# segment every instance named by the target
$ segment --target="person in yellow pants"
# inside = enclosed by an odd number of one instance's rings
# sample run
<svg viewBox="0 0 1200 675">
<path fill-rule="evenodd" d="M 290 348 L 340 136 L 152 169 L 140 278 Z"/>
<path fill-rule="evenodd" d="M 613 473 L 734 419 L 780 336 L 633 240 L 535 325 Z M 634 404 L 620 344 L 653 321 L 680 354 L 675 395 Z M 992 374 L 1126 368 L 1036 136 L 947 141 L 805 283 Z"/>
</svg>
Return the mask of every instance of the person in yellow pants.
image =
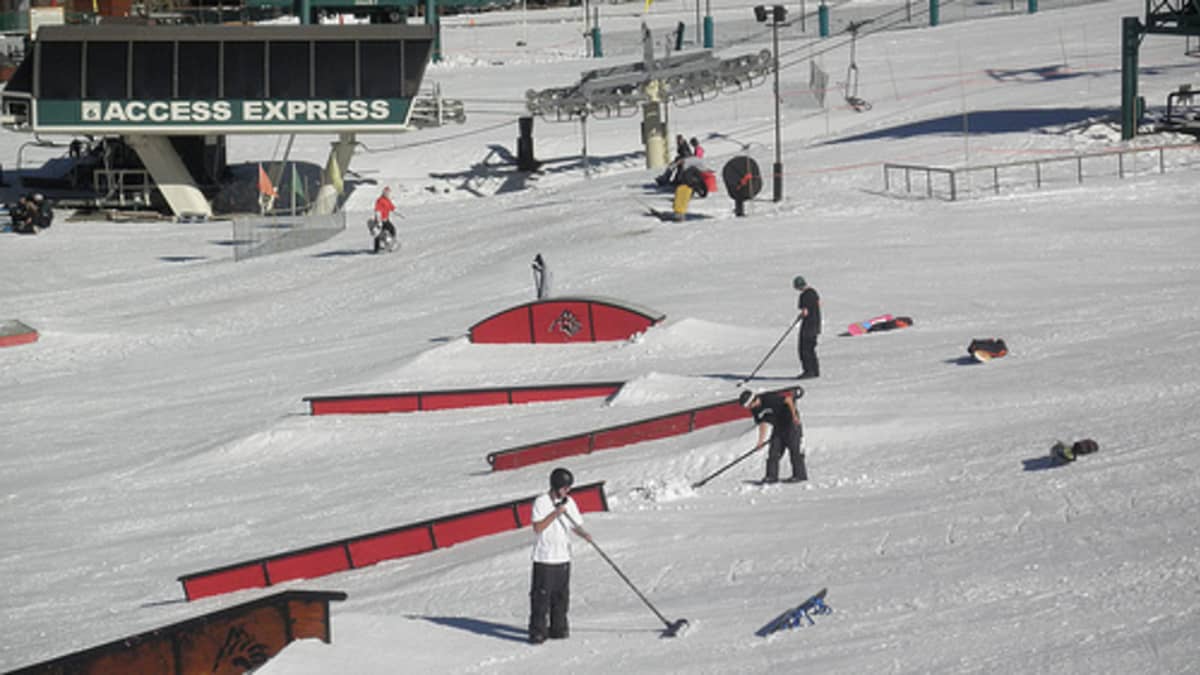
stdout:
<svg viewBox="0 0 1200 675">
<path fill-rule="evenodd" d="M 674 217 L 676 221 L 684 221 L 686 216 L 687 210 L 693 194 L 693 189 L 686 184 L 680 183 L 676 188 L 674 197 L 673 206 Z"/>
</svg>

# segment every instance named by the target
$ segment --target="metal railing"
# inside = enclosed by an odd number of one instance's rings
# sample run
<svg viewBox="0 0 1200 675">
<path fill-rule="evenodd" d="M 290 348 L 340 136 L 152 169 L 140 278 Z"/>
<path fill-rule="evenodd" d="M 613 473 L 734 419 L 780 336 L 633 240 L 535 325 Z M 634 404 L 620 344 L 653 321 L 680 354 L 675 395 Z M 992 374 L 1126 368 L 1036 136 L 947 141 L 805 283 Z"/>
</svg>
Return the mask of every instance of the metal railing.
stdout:
<svg viewBox="0 0 1200 675">
<path fill-rule="evenodd" d="M 954 201 L 967 196 L 986 193 L 998 195 L 1004 190 L 1014 190 L 1024 185 L 1039 189 L 1047 185 L 1082 184 L 1086 178 L 1119 177 L 1151 173 L 1166 173 L 1168 167 L 1179 169 L 1200 166 L 1200 143 L 1135 148 L 1123 148 L 1099 152 L 1054 156 L 1016 162 L 960 167 L 944 167 L 891 163 L 883 164 L 884 192 L 891 193 L 901 190 L 907 195 L 923 193 L 926 198 L 940 198 Z M 893 175 L 899 175 L 903 180 L 893 181 Z M 1168 162 L 1168 152 L 1172 161 Z"/>
<path fill-rule="evenodd" d="M 237 216 L 232 219 L 232 228 L 234 260 L 239 261 L 311 246 L 329 239 L 346 229 L 347 214 L 340 211 L 329 215 L 265 216 Z M 367 220 L 364 214 L 362 221 Z"/>
<path fill-rule="evenodd" d="M 94 192 L 97 196 L 97 204 L 103 206 L 116 206 L 120 207 L 135 206 L 144 207 L 149 206 L 152 192 L 155 185 L 148 171 L 137 169 L 105 169 L 97 168 L 92 172 Z"/>
</svg>

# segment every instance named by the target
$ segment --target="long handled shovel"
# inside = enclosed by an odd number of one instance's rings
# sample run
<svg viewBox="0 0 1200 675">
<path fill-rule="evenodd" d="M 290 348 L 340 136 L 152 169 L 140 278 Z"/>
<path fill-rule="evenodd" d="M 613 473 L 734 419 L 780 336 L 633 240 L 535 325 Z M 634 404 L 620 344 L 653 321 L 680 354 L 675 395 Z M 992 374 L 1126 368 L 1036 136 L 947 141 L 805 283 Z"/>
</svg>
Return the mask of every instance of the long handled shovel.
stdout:
<svg viewBox="0 0 1200 675">
<path fill-rule="evenodd" d="M 667 620 L 664 616 L 644 595 L 600 547 L 593 539 L 589 538 L 589 542 L 597 552 L 612 568 L 620 577 L 637 595 L 642 601 L 657 617 L 665 625 L 665 629 L 661 637 L 676 637 L 682 635 L 689 625 L 687 619 L 681 618 L 673 622 Z M 564 514 L 573 527 L 579 527 L 572 517 L 564 512 Z"/>
<path fill-rule="evenodd" d="M 734 459 L 733 461 L 722 467 L 715 472 L 697 482 L 692 484 L 693 489 L 701 487 L 710 481 L 747 458 L 762 448 L 769 444 L 769 440 L 764 443 L 757 445 L 750 450 Z"/>
<path fill-rule="evenodd" d="M 772 348 L 753 370 L 750 375 L 738 382 L 736 386 L 741 386 L 752 379 L 766 362 L 774 353 L 790 333 L 795 326 L 801 321 L 802 315 L 798 314 L 795 320 L 789 326 L 785 332 L 780 337 Z"/>
</svg>

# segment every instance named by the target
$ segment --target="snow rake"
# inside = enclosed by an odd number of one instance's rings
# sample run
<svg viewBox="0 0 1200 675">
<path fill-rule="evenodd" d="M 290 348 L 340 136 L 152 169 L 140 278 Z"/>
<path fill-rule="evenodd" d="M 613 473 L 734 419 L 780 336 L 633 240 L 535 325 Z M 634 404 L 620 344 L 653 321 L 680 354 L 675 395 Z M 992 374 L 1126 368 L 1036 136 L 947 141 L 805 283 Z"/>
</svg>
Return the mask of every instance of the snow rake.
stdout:
<svg viewBox="0 0 1200 675">
<path fill-rule="evenodd" d="M 616 564 L 600 547 L 593 539 L 589 538 L 589 542 L 596 551 L 612 568 L 617 574 L 635 593 L 666 627 L 660 637 L 675 637 L 682 636 L 687 630 L 689 623 L 687 619 L 681 618 L 673 622 L 668 620 L 646 597 L 633 583 Z M 572 526 L 578 528 L 579 526 L 570 515 L 564 513 Z"/>
<path fill-rule="evenodd" d="M 790 324 L 785 332 L 780 337 L 772 348 L 753 370 L 750 375 L 740 381 L 735 385 L 739 387 L 752 380 L 757 373 L 783 342 L 804 316 L 799 313 L 795 320 Z"/>
<path fill-rule="evenodd" d="M 739 456 L 731 462 L 722 467 L 715 472 L 697 482 L 692 484 L 693 489 L 701 487 L 710 481 L 747 458 L 770 443 L 767 441 L 755 446 L 750 450 Z"/>
</svg>

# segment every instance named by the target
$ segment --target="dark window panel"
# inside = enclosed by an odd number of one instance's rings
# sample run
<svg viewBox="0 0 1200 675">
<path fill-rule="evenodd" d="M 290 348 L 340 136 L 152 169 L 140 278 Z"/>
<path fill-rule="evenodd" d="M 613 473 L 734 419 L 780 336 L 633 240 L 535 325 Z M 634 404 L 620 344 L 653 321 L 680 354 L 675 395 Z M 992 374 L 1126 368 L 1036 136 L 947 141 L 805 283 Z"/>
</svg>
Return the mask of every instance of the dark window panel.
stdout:
<svg viewBox="0 0 1200 675">
<path fill-rule="evenodd" d="M 124 100 L 128 95 L 128 42 L 91 42 L 86 45 L 87 63 L 87 72 L 85 99 Z"/>
<path fill-rule="evenodd" d="M 170 99 L 173 93 L 174 45 L 168 42 L 134 42 L 133 47 L 132 80 L 132 98 L 140 100 L 157 100 Z"/>
<path fill-rule="evenodd" d="M 355 98 L 355 48 L 353 42 L 318 42 L 314 43 L 316 76 L 315 99 L 346 99 Z"/>
<path fill-rule="evenodd" d="M 179 42 L 178 47 L 178 98 L 185 99 L 211 100 L 220 98 L 218 90 L 219 73 L 217 68 L 219 51 L 219 44 L 215 42 Z"/>
<path fill-rule="evenodd" d="M 76 100 L 82 98 L 82 67 L 81 63 L 82 47 L 81 43 L 68 43 L 46 42 L 41 45 L 40 76 L 40 88 L 39 97 L 45 99 L 63 99 Z"/>
<path fill-rule="evenodd" d="M 377 42 L 373 41 L 360 42 L 360 48 L 362 79 L 362 98 L 374 99 L 381 98 L 394 98 L 402 96 L 404 74 L 403 69 L 403 54 L 402 43 L 398 41 Z"/>
<path fill-rule="evenodd" d="M 293 100 L 310 98 L 310 45 L 306 42 L 270 42 L 270 88 L 269 97 L 273 99 L 286 99 Z"/>
<path fill-rule="evenodd" d="M 265 82 L 265 51 L 264 44 L 260 42 L 225 42 L 224 47 L 224 99 L 266 99 Z"/>
<path fill-rule="evenodd" d="M 412 98 L 417 96 L 426 65 L 426 60 L 429 55 L 430 45 L 428 41 L 405 41 L 404 46 L 405 57 L 404 62 L 404 97 Z"/>
</svg>

